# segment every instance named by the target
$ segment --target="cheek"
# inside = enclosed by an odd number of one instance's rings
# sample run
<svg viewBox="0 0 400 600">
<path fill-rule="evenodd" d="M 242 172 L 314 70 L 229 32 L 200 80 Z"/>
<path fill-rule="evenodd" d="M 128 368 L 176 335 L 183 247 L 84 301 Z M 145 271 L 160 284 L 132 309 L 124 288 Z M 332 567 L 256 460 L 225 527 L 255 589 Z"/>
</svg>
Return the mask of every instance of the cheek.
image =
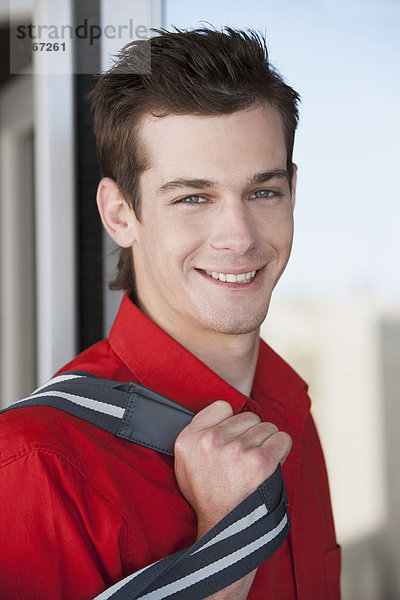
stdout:
<svg viewBox="0 0 400 600">
<path fill-rule="evenodd" d="M 160 268 L 165 273 L 172 270 L 181 269 L 184 264 L 189 261 L 201 244 L 202 242 L 201 228 L 191 223 L 189 225 L 181 220 L 169 219 L 164 217 L 147 223 L 145 235 L 141 236 L 139 243 L 143 252 L 146 256 L 146 262 L 152 262 L 154 268 Z"/>
<path fill-rule="evenodd" d="M 287 251 L 290 249 L 292 243 L 294 226 L 293 219 L 293 214 L 291 210 L 286 210 L 277 212 L 269 218 L 264 231 L 265 239 L 277 249 L 282 252 Z"/>
<path fill-rule="evenodd" d="M 293 215 L 289 216 L 288 217 L 282 225 L 282 242 L 285 247 L 291 246 L 293 238 L 294 228 L 293 217 L 291 216 Z"/>
</svg>

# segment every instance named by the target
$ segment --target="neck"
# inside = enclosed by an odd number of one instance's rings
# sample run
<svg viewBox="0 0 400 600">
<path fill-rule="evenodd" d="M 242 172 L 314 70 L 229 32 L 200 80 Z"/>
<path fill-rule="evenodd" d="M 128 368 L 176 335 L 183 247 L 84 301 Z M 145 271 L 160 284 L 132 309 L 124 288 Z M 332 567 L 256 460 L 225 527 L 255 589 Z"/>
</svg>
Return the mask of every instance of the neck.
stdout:
<svg viewBox="0 0 400 600">
<path fill-rule="evenodd" d="M 259 330 L 250 333 L 237 335 L 217 334 L 211 335 L 206 341 L 202 335 L 201 341 L 192 336 L 188 339 L 184 339 L 184 335 L 180 340 L 176 335 L 172 336 L 224 380 L 246 396 L 250 397 L 255 372 L 257 363 L 259 346 Z"/>
<path fill-rule="evenodd" d="M 166 332 L 229 384 L 246 396 L 250 397 L 258 357 L 259 343 L 259 328 L 252 332 L 244 334 L 223 334 L 211 331 L 187 329 L 174 322 L 157 318 L 151 311 L 147 311 L 140 305 L 141 310 Z"/>
</svg>

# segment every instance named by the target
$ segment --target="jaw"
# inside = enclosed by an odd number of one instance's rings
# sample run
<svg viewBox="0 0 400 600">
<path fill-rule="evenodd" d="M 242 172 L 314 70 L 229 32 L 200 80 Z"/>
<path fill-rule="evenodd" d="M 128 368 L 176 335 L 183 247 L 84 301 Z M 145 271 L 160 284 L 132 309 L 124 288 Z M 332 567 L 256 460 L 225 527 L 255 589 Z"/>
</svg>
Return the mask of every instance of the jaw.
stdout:
<svg viewBox="0 0 400 600">
<path fill-rule="evenodd" d="M 195 328 L 197 321 L 202 330 L 208 329 L 220 334 L 243 334 L 252 332 L 258 329 L 265 318 L 268 310 L 271 294 L 265 278 L 264 268 L 259 270 L 251 283 L 242 283 L 222 282 L 213 278 L 202 272 L 194 270 L 190 294 L 191 298 L 190 303 L 192 308 L 190 317 Z"/>
<path fill-rule="evenodd" d="M 247 334 L 258 330 L 265 318 L 268 310 L 269 300 L 256 308 L 247 306 L 243 306 L 243 302 L 233 302 L 228 306 L 226 305 L 218 307 L 215 303 L 201 306 L 197 309 L 198 318 L 204 329 L 211 330 L 215 333 L 219 334 L 238 335 Z"/>
</svg>

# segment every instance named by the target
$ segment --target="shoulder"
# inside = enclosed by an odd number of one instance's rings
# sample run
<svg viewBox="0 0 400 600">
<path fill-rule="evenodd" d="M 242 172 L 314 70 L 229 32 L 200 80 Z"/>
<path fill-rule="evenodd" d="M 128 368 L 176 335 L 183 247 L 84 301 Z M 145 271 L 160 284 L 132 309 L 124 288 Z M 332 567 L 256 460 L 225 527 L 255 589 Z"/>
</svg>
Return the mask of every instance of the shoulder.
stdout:
<svg viewBox="0 0 400 600">
<path fill-rule="evenodd" d="M 0 415 L 0 487 L 7 486 L 12 479 L 18 487 L 29 479 L 31 489 L 39 490 L 42 485 L 53 495 L 59 496 L 72 495 L 78 499 L 95 494 L 101 503 L 105 502 L 122 515 L 123 510 L 114 481 L 115 474 L 119 477 L 122 470 L 118 456 L 118 448 L 123 442 L 111 434 L 77 417 L 70 415 L 59 409 L 43 406 L 15 408 Z M 130 453 L 130 459 L 133 463 L 135 458 Z"/>
<path fill-rule="evenodd" d="M 0 468 L 10 464 L 24 457 L 41 455 L 45 459 L 53 460 L 55 456 L 69 464 L 82 474 L 86 475 L 89 465 L 98 451 L 107 441 L 111 435 L 84 421 L 55 408 L 42 406 L 17 408 L 1 414 L 0 443 Z"/>
<path fill-rule="evenodd" d="M 308 385 L 292 367 L 278 354 L 262 339 L 260 337 L 259 358 L 257 367 L 257 371 L 264 377 L 267 377 L 270 383 L 278 388 L 282 387 L 307 391 Z"/>
<path fill-rule="evenodd" d="M 0 563 L 5 574 L 1 579 L 0 590 L 13 590 L 17 598 L 76 598 L 76 589 L 89 589 L 88 596 L 93 597 L 101 588 L 103 577 L 118 579 L 122 558 L 125 564 L 125 549 L 127 537 L 127 522 L 121 506 L 112 490 L 103 479 L 93 476 L 91 463 L 95 463 L 99 452 L 107 441 L 98 437 L 106 432 L 90 430 L 90 425 L 57 409 L 48 407 L 26 407 L 13 409 L 0 416 L 0 496 L 2 500 L 0 519 L 0 538 L 6 542 L 0 550 Z M 43 591 L 44 580 L 47 586 L 47 594 Z M 117 569 L 118 576 L 113 575 Z"/>
<path fill-rule="evenodd" d="M 86 473 L 88 464 L 93 464 L 93 457 L 101 453 L 101 449 L 107 445 L 113 439 L 112 435 L 89 423 L 55 408 L 43 406 L 34 407 L 17 407 L 0 415 L 0 466 L 4 466 L 17 457 L 32 454 L 33 450 L 50 460 L 50 456 L 57 456 L 78 468 L 82 473 Z M 72 370 L 85 371 L 105 379 L 128 381 L 135 378 L 111 347 L 107 339 L 95 344 L 80 354 L 59 370 L 57 374 Z"/>
<path fill-rule="evenodd" d="M 84 371 L 105 379 L 111 379 L 121 381 L 127 381 L 133 378 L 133 375 L 122 360 L 118 356 L 111 346 L 107 338 L 98 342 L 85 350 L 61 368 L 55 375 L 59 374 L 66 371 L 71 371 L 75 370 Z"/>
</svg>

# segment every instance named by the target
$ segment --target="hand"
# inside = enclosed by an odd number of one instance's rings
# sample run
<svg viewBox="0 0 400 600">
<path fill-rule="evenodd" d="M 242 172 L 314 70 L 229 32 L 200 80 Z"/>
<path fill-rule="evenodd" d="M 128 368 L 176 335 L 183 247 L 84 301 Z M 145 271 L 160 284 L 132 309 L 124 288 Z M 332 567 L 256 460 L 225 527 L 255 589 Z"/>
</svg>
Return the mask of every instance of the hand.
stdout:
<svg viewBox="0 0 400 600">
<path fill-rule="evenodd" d="M 271 423 L 261 422 L 258 416 L 250 412 L 246 412 L 234 415 L 231 407 L 227 402 L 217 401 L 199 412 L 192 421 L 180 434 L 175 443 L 175 474 L 180 490 L 197 514 L 198 522 L 198 533 L 200 537 L 243 500 L 274 472 L 279 463 L 283 463 L 291 448 L 291 438 L 287 433 L 281 432 Z"/>
</svg>

